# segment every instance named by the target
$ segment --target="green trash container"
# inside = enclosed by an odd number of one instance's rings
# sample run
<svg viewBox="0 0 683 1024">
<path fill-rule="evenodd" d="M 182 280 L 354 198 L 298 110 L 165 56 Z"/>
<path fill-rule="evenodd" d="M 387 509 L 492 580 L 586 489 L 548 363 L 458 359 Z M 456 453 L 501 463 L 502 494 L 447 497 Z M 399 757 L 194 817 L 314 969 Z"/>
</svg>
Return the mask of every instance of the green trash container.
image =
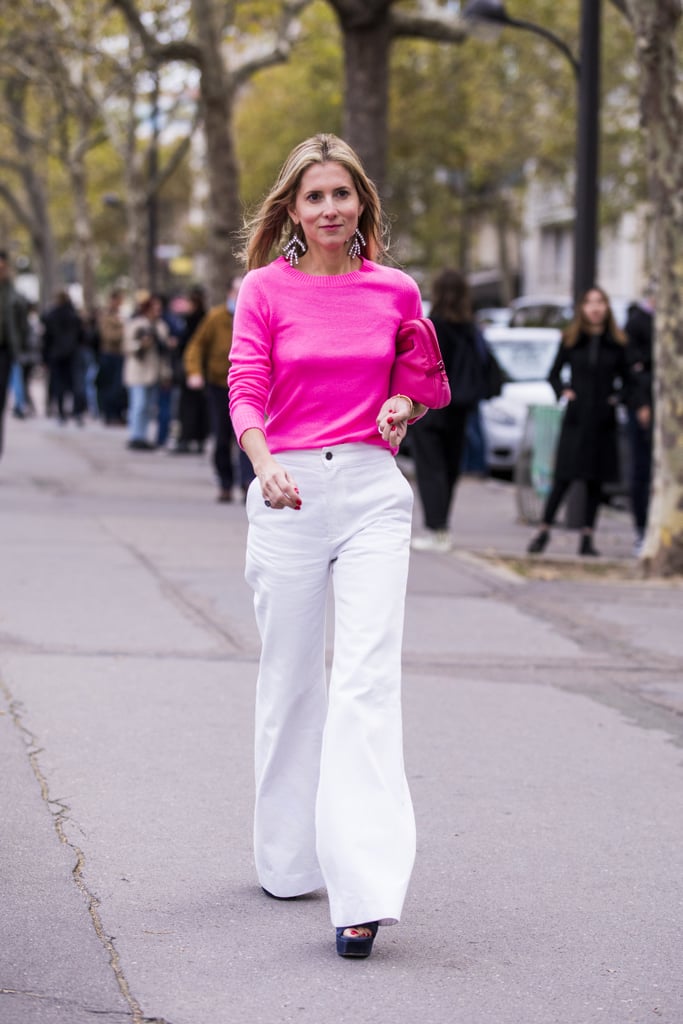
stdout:
<svg viewBox="0 0 683 1024">
<path fill-rule="evenodd" d="M 534 405 L 529 408 L 525 430 L 515 470 L 516 498 L 520 519 L 529 523 L 538 523 L 541 519 L 544 502 L 552 486 L 555 456 L 564 410 L 562 405 Z"/>
<path fill-rule="evenodd" d="M 551 490 L 555 463 L 555 457 L 560 430 L 564 414 L 564 407 L 557 405 L 551 406 L 531 406 L 529 413 L 532 424 L 532 446 L 531 475 L 532 485 L 537 493 L 545 499 Z"/>
</svg>

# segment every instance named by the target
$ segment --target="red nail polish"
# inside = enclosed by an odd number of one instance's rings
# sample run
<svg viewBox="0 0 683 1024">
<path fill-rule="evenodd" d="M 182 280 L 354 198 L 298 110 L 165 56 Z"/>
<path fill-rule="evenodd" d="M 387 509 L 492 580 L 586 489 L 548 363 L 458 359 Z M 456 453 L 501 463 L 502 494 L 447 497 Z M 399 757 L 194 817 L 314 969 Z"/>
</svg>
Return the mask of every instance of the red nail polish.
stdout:
<svg viewBox="0 0 683 1024">
<path fill-rule="evenodd" d="M 387 417 L 387 422 L 390 424 L 394 423 L 393 422 L 393 418 L 391 417 Z"/>
</svg>

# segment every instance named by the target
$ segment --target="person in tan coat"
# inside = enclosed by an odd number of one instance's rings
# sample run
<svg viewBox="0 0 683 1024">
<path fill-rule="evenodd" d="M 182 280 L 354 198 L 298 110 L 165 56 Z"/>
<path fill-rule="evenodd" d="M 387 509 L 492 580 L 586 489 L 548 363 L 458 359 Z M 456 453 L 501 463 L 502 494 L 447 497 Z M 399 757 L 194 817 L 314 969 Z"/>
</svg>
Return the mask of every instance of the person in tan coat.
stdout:
<svg viewBox="0 0 683 1024">
<path fill-rule="evenodd" d="M 168 328 L 161 317 L 162 307 L 158 297 L 142 293 L 135 314 L 124 324 L 123 350 L 125 358 L 123 378 L 129 394 L 129 423 L 130 435 L 127 447 L 138 451 L 154 450 L 156 445 L 148 440 L 148 428 L 153 415 L 162 366 L 162 357 L 168 338 Z"/>
<path fill-rule="evenodd" d="M 183 358 L 187 386 L 192 389 L 205 389 L 214 438 L 213 461 L 219 485 L 218 501 L 231 502 L 235 476 L 233 465 L 233 452 L 237 445 L 229 414 L 227 377 L 232 339 L 233 315 L 241 278 L 236 276 L 231 283 L 225 304 L 211 308 L 202 320 L 188 341 Z M 240 483 L 244 496 L 253 477 L 252 465 L 240 449 L 239 453 Z"/>
</svg>

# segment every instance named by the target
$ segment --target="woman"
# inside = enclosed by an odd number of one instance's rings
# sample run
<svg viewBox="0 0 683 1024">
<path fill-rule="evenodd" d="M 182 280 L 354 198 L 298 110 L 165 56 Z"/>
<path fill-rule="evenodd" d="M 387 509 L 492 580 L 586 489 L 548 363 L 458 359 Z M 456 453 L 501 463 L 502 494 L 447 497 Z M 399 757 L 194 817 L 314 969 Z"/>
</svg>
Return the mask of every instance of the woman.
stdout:
<svg viewBox="0 0 683 1024">
<path fill-rule="evenodd" d="M 420 291 L 410 277 L 382 264 L 382 216 L 377 192 L 349 145 L 327 133 L 306 140 L 294 149 L 248 230 L 247 267 L 236 308 L 229 379 L 230 412 L 237 437 L 257 474 L 246 497 L 249 522 L 246 577 L 255 594 L 255 608 L 262 644 L 256 703 L 256 767 L 255 858 L 260 882 L 268 894 L 284 900 L 326 886 L 340 956 L 368 956 L 378 927 L 398 922 L 415 856 L 415 824 L 403 763 L 400 688 L 402 631 L 413 496 L 393 457 L 412 419 L 423 412 L 405 395 L 387 395 L 399 323 L 421 315 Z M 325 664 L 325 608 L 329 578 L 335 589 L 335 649 L 327 694 Z M 269 262 L 273 249 L 285 242 L 284 254 Z"/>
<path fill-rule="evenodd" d="M 415 550 L 447 552 L 453 546 L 448 526 L 454 492 L 461 471 L 468 419 L 480 400 L 485 397 L 487 369 L 489 357 L 485 341 L 473 321 L 469 289 L 465 276 L 453 269 L 444 269 L 433 282 L 430 318 L 434 323 L 451 388 L 451 403 L 445 408 L 430 411 L 416 426 L 411 435 L 411 446 L 414 456 L 417 486 L 423 509 L 426 533 L 411 541 Z"/>
<path fill-rule="evenodd" d="M 162 307 L 159 297 L 142 293 L 133 317 L 124 324 L 123 350 L 125 355 L 123 378 L 129 394 L 129 426 L 130 434 L 127 448 L 138 451 L 152 451 L 157 446 L 148 440 L 147 436 L 150 422 L 154 413 L 161 367 L 161 354 L 167 340 L 168 330 L 161 317 Z"/>
<path fill-rule="evenodd" d="M 200 286 L 191 287 L 188 297 L 189 309 L 185 316 L 184 325 L 175 354 L 176 374 L 180 384 L 180 390 L 178 406 L 178 435 L 175 445 L 169 450 L 174 454 L 186 454 L 192 451 L 202 454 L 210 429 L 209 409 L 204 388 L 190 388 L 188 384 L 183 361 L 185 351 L 193 335 L 205 318 L 208 311 L 204 291 Z"/>
<path fill-rule="evenodd" d="M 607 295 L 601 288 L 593 287 L 586 292 L 579 303 L 573 320 L 566 330 L 549 378 L 557 396 L 567 402 L 557 449 L 553 485 L 545 506 L 541 528 L 528 547 L 529 553 L 542 553 L 549 540 L 551 527 L 563 498 L 574 481 L 583 481 L 586 487 L 579 555 L 598 556 L 593 543 L 593 535 L 603 484 L 619 479 L 616 407 L 627 373 L 625 337 L 616 324 Z"/>
</svg>

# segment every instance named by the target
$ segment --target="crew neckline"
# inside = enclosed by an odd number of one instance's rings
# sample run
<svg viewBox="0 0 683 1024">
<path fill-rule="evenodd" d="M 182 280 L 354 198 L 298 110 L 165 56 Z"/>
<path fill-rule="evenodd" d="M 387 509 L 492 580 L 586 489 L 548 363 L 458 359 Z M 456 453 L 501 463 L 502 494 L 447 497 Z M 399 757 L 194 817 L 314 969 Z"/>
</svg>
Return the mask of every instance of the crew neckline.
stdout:
<svg viewBox="0 0 683 1024">
<path fill-rule="evenodd" d="M 361 264 L 359 268 L 344 274 L 334 274 L 312 275 L 291 266 L 284 256 L 279 256 L 275 262 L 276 267 L 279 264 L 292 281 L 299 281 L 317 287 L 331 287 L 340 286 L 359 281 L 366 274 L 371 271 L 371 262 L 361 257 Z"/>
</svg>

